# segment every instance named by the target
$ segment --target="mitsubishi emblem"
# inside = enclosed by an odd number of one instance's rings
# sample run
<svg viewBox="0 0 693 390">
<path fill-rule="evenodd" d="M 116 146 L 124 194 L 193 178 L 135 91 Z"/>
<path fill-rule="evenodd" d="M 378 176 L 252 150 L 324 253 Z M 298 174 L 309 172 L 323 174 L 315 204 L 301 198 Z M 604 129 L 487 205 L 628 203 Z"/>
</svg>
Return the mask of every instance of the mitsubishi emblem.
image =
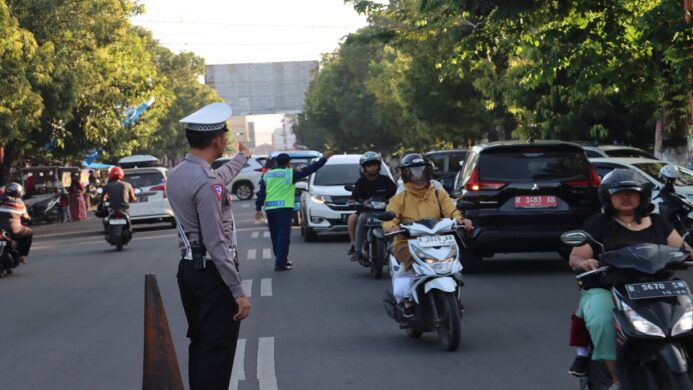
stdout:
<svg viewBox="0 0 693 390">
<path fill-rule="evenodd" d="M 531 188 L 531 190 L 535 191 L 538 190 L 539 190 L 539 188 L 537 184 L 535 182 L 534 184 Z"/>
</svg>

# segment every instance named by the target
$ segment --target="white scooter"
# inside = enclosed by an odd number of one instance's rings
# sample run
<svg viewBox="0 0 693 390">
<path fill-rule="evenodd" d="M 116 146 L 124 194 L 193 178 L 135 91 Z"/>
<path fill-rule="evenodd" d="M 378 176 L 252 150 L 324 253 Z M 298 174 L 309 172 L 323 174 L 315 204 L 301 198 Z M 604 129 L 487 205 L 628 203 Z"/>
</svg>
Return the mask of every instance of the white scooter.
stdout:
<svg viewBox="0 0 693 390">
<path fill-rule="evenodd" d="M 462 227 L 454 219 L 444 218 L 442 219 L 425 219 L 408 224 L 400 225 L 403 230 L 386 234 L 391 237 L 397 234 L 404 234 L 409 238 L 408 247 L 414 260 L 411 272 L 406 272 L 391 253 L 389 257 L 390 269 L 393 279 L 394 292 L 387 291 L 384 301 L 386 310 L 389 316 L 398 322 L 410 337 L 419 337 L 424 332 L 436 331 L 444 349 L 451 351 L 458 350 L 461 334 L 461 288 L 463 284 L 461 274 L 463 267 L 459 257 L 459 248 L 454 233 Z M 413 306 L 413 315 L 405 316 L 403 305 L 398 305 L 396 300 L 411 299 Z M 384 221 L 394 219 L 394 213 L 382 213 L 378 218 Z"/>
</svg>

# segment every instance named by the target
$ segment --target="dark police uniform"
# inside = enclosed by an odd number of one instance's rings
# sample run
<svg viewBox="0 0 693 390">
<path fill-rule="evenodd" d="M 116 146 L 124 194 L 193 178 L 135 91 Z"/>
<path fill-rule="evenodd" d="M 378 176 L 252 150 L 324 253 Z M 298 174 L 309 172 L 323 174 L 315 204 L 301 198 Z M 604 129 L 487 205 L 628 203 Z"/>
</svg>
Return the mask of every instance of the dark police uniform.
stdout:
<svg viewBox="0 0 693 390">
<path fill-rule="evenodd" d="M 184 232 L 180 239 L 182 256 L 177 275 L 181 297 L 189 327 L 187 335 L 190 339 L 189 354 L 189 380 L 191 390 L 227 390 L 229 385 L 240 324 L 232 318 L 239 311 L 235 299 L 245 296 L 237 264 L 237 256 L 233 218 L 231 207 L 231 196 L 226 187 L 243 167 L 248 158 L 240 152 L 226 164 L 216 170 L 212 169 L 208 162 L 190 154 L 171 172 L 167 181 L 167 191 L 170 203 L 179 224 L 179 233 Z M 191 131 L 212 131 L 224 128 L 225 122 L 231 115 L 230 106 L 220 103 L 214 103 L 181 120 Z M 204 248 L 204 269 L 197 269 L 193 261 L 193 254 L 189 247 L 195 243 Z"/>
</svg>

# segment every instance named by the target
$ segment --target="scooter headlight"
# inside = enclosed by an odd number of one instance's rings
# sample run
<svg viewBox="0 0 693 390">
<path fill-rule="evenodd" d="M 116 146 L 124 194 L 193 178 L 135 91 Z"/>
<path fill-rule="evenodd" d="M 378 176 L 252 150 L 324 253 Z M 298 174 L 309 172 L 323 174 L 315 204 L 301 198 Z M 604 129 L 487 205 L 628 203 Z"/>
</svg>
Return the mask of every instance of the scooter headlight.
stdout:
<svg viewBox="0 0 693 390">
<path fill-rule="evenodd" d="M 693 305 L 690 298 L 688 296 L 684 296 L 686 302 L 684 305 L 684 312 L 672 329 L 671 336 L 676 336 L 693 330 Z"/>
<path fill-rule="evenodd" d="M 637 331 L 646 335 L 658 337 L 665 338 L 666 336 L 663 330 L 653 323 L 643 317 L 625 303 L 621 302 L 623 310 L 627 317 L 630 321 L 633 326 Z"/>
<path fill-rule="evenodd" d="M 452 272 L 453 263 L 454 257 L 449 257 L 440 260 L 429 258 L 424 261 L 430 265 L 435 272 L 439 274 L 446 274 Z"/>
</svg>

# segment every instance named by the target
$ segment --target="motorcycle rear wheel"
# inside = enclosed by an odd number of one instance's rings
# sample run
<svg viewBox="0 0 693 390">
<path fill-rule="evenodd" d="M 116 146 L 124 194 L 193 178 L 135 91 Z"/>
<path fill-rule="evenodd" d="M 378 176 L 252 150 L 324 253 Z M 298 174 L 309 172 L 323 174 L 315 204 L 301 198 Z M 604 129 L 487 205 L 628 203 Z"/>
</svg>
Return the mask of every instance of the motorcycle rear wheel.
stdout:
<svg viewBox="0 0 693 390">
<path fill-rule="evenodd" d="M 441 321 L 437 329 L 439 339 L 443 348 L 448 351 L 456 351 L 459 346 L 461 335 L 461 323 L 459 306 L 455 294 L 436 290 L 434 298 L 438 315 Z"/>
</svg>

